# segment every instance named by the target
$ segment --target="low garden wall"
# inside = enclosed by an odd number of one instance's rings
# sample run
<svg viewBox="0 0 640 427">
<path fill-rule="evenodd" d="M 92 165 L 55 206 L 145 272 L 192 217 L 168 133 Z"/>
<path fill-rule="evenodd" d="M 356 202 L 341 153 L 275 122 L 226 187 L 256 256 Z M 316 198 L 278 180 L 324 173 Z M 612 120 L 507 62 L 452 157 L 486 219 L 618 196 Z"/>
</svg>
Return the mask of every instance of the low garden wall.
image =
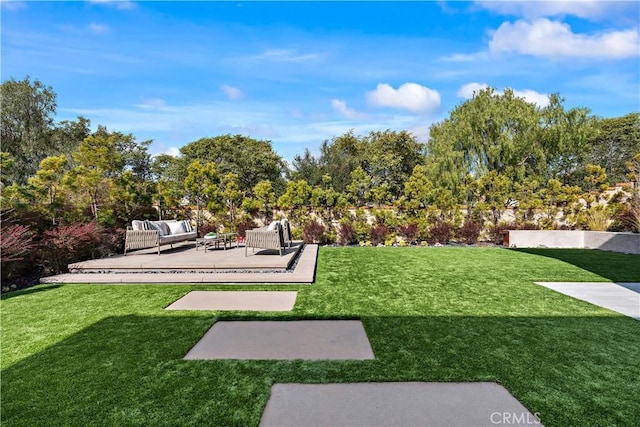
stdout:
<svg viewBox="0 0 640 427">
<path fill-rule="evenodd" d="M 593 231 L 570 230 L 509 230 L 508 243 L 510 247 L 523 248 L 534 248 L 538 247 L 555 248 L 582 248 L 595 249 L 640 255 L 640 234 L 636 233 L 603 232 Z"/>
</svg>

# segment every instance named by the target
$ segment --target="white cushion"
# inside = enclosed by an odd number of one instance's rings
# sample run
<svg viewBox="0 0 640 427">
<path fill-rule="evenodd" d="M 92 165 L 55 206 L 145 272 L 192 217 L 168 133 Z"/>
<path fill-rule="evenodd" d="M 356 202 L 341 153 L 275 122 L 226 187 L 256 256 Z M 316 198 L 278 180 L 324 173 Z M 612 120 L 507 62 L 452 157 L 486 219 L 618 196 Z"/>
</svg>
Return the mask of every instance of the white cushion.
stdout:
<svg viewBox="0 0 640 427">
<path fill-rule="evenodd" d="M 144 221 L 137 220 L 133 220 L 132 223 L 132 230 L 138 231 L 143 230 L 144 230 Z"/>
<path fill-rule="evenodd" d="M 167 223 L 166 223 L 170 231 L 171 235 L 184 233 L 185 231 L 181 222 L 169 222 Z"/>
<path fill-rule="evenodd" d="M 279 221 L 272 221 L 267 228 L 269 230 L 276 230 L 278 222 Z"/>
</svg>

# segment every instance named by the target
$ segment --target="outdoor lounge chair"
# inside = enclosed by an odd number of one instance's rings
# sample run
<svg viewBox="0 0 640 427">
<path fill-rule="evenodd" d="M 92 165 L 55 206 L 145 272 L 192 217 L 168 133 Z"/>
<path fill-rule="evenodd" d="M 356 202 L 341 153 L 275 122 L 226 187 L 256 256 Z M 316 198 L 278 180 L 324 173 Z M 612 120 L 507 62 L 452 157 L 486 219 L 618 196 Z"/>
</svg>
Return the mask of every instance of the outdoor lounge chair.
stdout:
<svg viewBox="0 0 640 427">
<path fill-rule="evenodd" d="M 246 231 L 245 250 L 245 256 L 247 256 L 247 248 L 275 249 L 279 251 L 280 255 L 284 255 L 285 248 L 285 239 L 282 224 L 279 222 L 274 222 L 270 226 Z"/>
</svg>

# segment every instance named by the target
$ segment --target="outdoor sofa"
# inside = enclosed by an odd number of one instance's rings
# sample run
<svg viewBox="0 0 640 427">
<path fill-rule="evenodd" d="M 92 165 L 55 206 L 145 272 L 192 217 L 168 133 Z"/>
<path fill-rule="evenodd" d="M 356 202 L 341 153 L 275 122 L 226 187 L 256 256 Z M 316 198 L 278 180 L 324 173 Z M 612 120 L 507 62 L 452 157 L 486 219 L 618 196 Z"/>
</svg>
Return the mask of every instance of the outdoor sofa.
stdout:
<svg viewBox="0 0 640 427">
<path fill-rule="evenodd" d="M 247 250 L 250 246 L 252 248 L 269 249 L 277 249 L 282 257 L 286 248 L 291 246 L 292 241 L 291 236 L 291 231 L 289 223 L 286 219 L 281 221 L 274 221 L 268 226 L 246 231 L 245 248 L 245 256 L 247 256 Z"/>
<path fill-rule="evenodd" d="M 132 220 L 131 229 L 126 231 L 124 255 L 126 256 L 128 250 L 143 249 L 157 247 L 158 255 L 160 254 L 160 245 L 170 244 L 172 248 L 174 243 L 192 240 L 196 241 L 197 233 L 188 221 L 167 220 L 163 221 L 146 221 Z"/>
</svg>

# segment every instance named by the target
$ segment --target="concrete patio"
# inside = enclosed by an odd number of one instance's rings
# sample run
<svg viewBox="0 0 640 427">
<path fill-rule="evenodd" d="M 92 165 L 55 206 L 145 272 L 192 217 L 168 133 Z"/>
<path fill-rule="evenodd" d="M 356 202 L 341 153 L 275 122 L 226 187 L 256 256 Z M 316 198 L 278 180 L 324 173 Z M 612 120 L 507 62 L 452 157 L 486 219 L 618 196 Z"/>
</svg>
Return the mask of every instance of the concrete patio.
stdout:
<svg viewBox="0 0 640 427">
<path fill-rule="evenodd" d="M 249 250 L 246 257 L 243 246 L 227 249 L 197 250 L 192 242 L 173 248 L 164 249 L 159 256 L 153 249 L 137 251 L 126 256 L 120 255 L 107 258 L 76 263 L 69 265 L 70 273 L 42 278 L 40 283 L 133 284 L 148 283 L 161 284 L 194 283 L 255 284 L 282 283 L 312 283 L 315 279 L 315 271 L 318 245 L 304 245 L 300 242 L 295 242 L 281 257 L 276 250 Z"/>
</svg>

